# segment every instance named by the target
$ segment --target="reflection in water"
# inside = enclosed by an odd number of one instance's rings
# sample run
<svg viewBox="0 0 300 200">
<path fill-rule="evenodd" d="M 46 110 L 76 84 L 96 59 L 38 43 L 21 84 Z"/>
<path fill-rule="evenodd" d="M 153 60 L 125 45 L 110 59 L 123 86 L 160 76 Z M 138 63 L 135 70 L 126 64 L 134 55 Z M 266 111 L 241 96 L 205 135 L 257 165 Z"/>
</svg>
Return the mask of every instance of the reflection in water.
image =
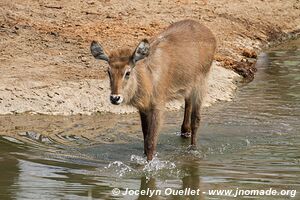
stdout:
<svg viewBox="0 0 300 200">
<path fill-rule="evenodd" d="M 200 185 L 200 181 L 199 170 L 198 165 L 195 163 L 193 163 L 193 165 L 187 163 L 183 165 L 182 164 L 182 169 L 184 169 L 188 175 L 187 175 L 182 178 L 182 188 L 179 189 L 184 190 L 193 190 L 198 191 L 196 190 L 200 189 L 200 193 L 194 195 L 178 196 L 180 195 L 172 196 L 171 196 L 167 199 L 182 200 L 186 199 L 195 200 L 203 200 L 205 199 L 203 194 L 202 194 L 201 190 L 204 191 L 204 187 Z"/>
<path fill-rule="evenodd" d="M 18 165 L 20 169 L 19 177 L 17 181 L 18 185 L 18 190 L 16 195 L 17 199 L 40 199 L 41 197 L 47 199 L 61 199 L 60 193 L 60 189 L 67 188 L 68 183 L 63 181 L 59 181 L 59 179 L 67 178 L 63 175 L 58 175 L 66 170 L 66 169 L 59 167 L 54 167 L 47 166 L 33 162 L 22 160 L 17 160 L 19 161 Z"/>
<path fill-rule="evenodd" d="M 141 177 L 141 185 L 139 191 L 143 191 L 141 190 L 148 191 L 158 191 L 158 187 L 157 189 L 155 178 L 146 179 L 148 178 L 146 177 Z M 147 200 L 151 199 L 156 200 L 160 199 L 158 195 L 157 196 L 157 192 L 154 192 L 153 195 L 151 193 L 146 195 L 138 195 L 140 196 L 136 199 L 139 200 Z"/>
<path fill-rule="evenodd" d="M 18 161 L 13 158 L 13 156 L 10 156 L 9 153 L 10 151 L 14 151 L 14 148 L 6 143 L 7 142 L 1 142 L 0 145 L 0 195 L 0 199 L 8 199 L 6 200 L 12 199 L 16 190 L 17 190 L 16 186 L 14 184 L 19 175 Z"/>
<path fill-rule="evenodd" d="M 204 196 L 200 190 L 204 187 L 200 185 L 200 181 L 199 170 L 198 165 L 185 164 L 181 166 L 182 170 L 186 172 L 187 175 L 184 175 L 181 180 L 178 186 L 177 180 L 174 185 L 169 183 L 161 182 L 157 182 L 155 178 L 142 176 L 141 179 L 141 185 L 138 191 L 146 190 L 146 194 L 140 194 L 136 200 L 145 200 L 152 199 L 156 200 L 165 199 L 160 197 L 163 196 L 167 199 L 178 200 L 188 199 L 193 200 L 205 200 Z M 195 193 L 195 195 L 189 195 L 192 194 L 191 190 L 200 191 Z M 178 192 L 182 192 L 186 195 L 176 195 L 180 193 Z"/>
<path fill-rule="evenodd" d="M 300 183 L 300 77 L 300 39 L 276 48 L 262 55 L 258 63 L 258 72 L 254 81 L 239 90 L 233 102 L 222 103 L 209 109 L 204 115 L 199 140 L 199 151 L 186 151 L 189 142 L 180 138 L 175 134 L 181 123 L 181 112 L 168 112 L 166 117 L 165 126 L 160 137 L 158 147 L 158 156 L 154 162 L 147 164 L 143 155 L 142 136 L 137 114 L 120 116 L 116 115 L 75 116 L 71 117 L 34 115 L 12 115 L 0 116 L 0 131 L 5 137 L 0 138 L 0 200 L 13 199 L 123 199 L 168 199 L 172 200 L 191 199 L 209 200 L 214 199 L 227 199 L 226 197 L 212 196 L 201 193 L 197 196 L 156 195 L 150 198 L 144 195 L 128 196 L 117 195 L 113 196 L 111 192 L 113 188 L 136 190 L 147 189 L 165 191 L 168 187 L 174 190 L 187 189 L 199 189 L 204 192 L 215 189 L 283 189 L 298 190 L 298 195 L 293 199 L 299 199 Z M 251 199 L 286 199 L 286 196 L 252 196 Z M 250 199 L 250 197 L 240 196 L 234 199 Z"/>
</svg>

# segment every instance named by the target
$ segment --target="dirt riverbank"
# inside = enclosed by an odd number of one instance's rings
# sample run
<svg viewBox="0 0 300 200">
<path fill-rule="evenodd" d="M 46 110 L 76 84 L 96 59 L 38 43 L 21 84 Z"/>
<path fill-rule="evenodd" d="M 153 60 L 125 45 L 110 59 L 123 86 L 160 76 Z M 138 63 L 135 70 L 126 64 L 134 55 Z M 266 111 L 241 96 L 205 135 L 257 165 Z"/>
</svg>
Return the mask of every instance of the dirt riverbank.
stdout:
<svg viewBox="0 0 300 200">
<path fill-rule="evenodd" d="M 164 0 L 156 1 L 118 1 L 112 0 L 64 1 L 2 0 L 0 4 L 0 66 L 1 70 L 0 79 L 0 114 L 9 114 L 26 112 L 35 113 L 67 115 L 72 114 L 91 114 L 95 112 L 108 112 L 121 113 L 135 111 L 128 107 L 118 107 L 110 105 L 108 98 L 109 91 L 106 77 L 104 71 L 105 63 L 99 63 L 90 55 L 89 46 L 91 40 L 99 40 L 109 50 L 120 47 L 134 47 L 141 39 L 150 37 L 157 33 L 173 22 L 188 18 L 197 20 L 206 25 L 214 32 L 218 41 L 218 49 L 209 83 L 209 93 L 206 103 L 208 105 L 219 100 L 230 100 L 236 87 L 235 82 L 240 79 L 236 72 L 251 79 L 255 70 L 253 65 L 258 52 L 269 43 L 277 41 L 290 35 L 298 35 L 300 28 L 300 0 L 283 1 L 275 0 L 262 0 L 200 1 L 186 0 L 168 1 Z M 170 109 L 180 108 L 180 102 L 169 104 Z"/>
</svg>

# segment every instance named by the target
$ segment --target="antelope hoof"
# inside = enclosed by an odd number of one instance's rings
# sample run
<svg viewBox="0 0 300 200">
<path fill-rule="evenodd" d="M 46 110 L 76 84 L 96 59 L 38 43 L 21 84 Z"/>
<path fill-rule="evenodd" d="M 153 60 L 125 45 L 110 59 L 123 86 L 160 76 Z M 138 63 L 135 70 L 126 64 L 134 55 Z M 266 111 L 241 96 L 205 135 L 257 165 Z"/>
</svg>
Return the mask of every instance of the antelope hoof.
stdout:
<svg viewBox="0 0 300 200">
<path fill-rule="evenodd" d="M 195 145 L 191 145 L 186 149 L 189 151 L 196 151 L 197 150 L 197 146 Z"/>
<path fill-rule="evenodd" d="M 191 137 L 191 133 L 189 132 L 182 133 L 181 131 L 181 137 L 184 138 L 190 138 Z"/>
<path fill-rule="evenodd" d="M 147 157 L 147 161 L 150 162 L 153 158 L 153 154 L 148 154 Z"/>
</svg>

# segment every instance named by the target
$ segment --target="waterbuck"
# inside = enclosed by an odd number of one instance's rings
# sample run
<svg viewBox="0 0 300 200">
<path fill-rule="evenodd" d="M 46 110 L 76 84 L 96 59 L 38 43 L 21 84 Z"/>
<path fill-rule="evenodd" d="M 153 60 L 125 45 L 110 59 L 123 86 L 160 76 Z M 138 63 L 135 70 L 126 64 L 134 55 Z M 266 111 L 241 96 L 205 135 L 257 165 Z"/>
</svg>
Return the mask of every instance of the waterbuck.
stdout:
<svg viewBox="0 0 300 200">
<path fill-rule="evenodd" d="M 110 95 L 110 100 L 112 104 L 118 105 L 122 103 L 130 104 L 138 109 L 140 116 L 144 141 L 144 151 L 148 161 L 153 159 L 157 144 L 158 133 L 164 108 L 166 103 L 171 100 L 180 98 L 184 98 L 185 104 L 184 118 L 181 128 L 181 137 L 186 138 L 191 137 L 191 147 L 196 147 L 196 135 L 200 120 L 200 110 L 206 88 L 206 81 L 213 59 L 216 47 L 216 41 L 214 36 L 208 28 L 193 20 L 184 20 L 172 24 L 158 35 L 149 40 L 145 39 L 140 42 L 135 49 L 119 49 L 108 54 L 106 53 L 101 45 L 94 40 L 91 44 L 91 53 L 97 59 L 106 61 L 109 65 L 107 70 L 110 81 L 111 94 Z"/>
</svg>

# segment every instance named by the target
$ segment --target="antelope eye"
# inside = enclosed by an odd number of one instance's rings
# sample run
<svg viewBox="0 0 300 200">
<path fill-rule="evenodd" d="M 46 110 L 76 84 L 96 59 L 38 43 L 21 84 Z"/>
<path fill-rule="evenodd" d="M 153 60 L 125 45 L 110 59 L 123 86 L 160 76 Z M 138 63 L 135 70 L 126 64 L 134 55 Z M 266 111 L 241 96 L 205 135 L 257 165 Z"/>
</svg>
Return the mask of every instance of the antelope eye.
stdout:
<svg viewBox="0 0 300 200">
<path fill-rule="evenodd" d="M 130 75 L 130 72 L 128 70 L 125 75 L 125 78 L 128 79 Z"/>
</svg>

